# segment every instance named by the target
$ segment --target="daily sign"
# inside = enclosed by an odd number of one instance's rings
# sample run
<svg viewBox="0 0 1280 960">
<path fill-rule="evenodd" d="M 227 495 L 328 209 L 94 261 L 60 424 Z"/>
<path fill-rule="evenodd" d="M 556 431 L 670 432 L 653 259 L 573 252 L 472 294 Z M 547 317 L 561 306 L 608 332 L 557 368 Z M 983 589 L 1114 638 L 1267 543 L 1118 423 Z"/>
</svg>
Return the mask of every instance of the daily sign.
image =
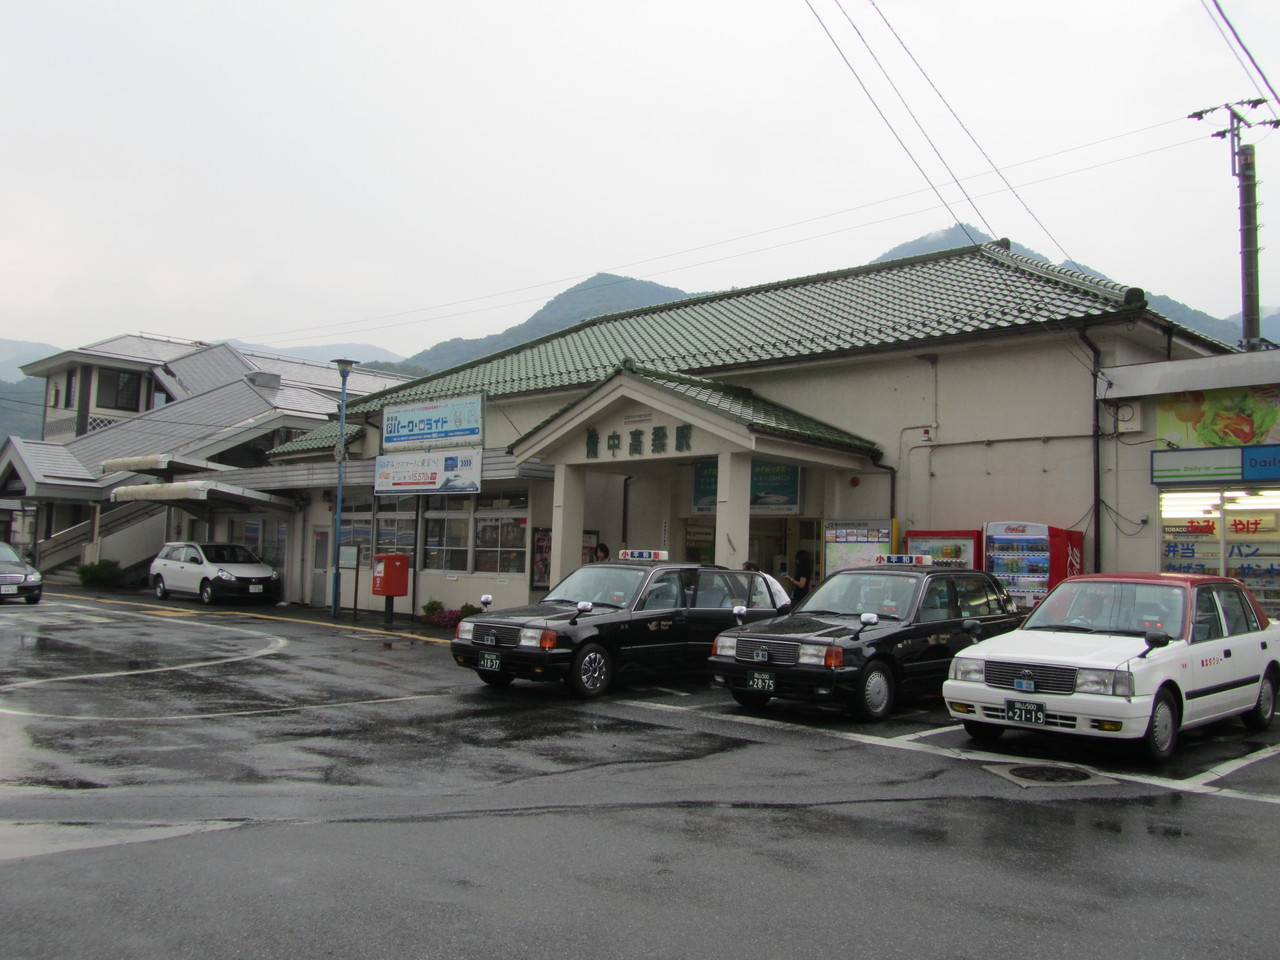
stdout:
<svg viewBox="0 0 1280 960">
<path fill-rule="evenodd" d="M 382 439 L 384 451 L 419 449 L 429 446 L 452 446 L 483 444 L 483 403 L 481 395 L 474 395 L 385 407 L 383 413 Z"/>
</svg>

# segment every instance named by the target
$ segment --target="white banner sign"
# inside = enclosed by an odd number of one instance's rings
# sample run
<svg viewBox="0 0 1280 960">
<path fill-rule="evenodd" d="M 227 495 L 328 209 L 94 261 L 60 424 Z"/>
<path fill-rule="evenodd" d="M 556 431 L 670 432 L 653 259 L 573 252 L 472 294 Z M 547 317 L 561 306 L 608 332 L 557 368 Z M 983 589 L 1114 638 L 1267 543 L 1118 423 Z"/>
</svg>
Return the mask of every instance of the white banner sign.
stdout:
<svg viewBox="0 0 1280 960">
<path fill-rule="evenodd" d="M 480 490 L 483 448 L 474 448 L 420 453 L 384 455 L 375 458 L 375 495 L 381 496 L 432 493 L 472 493 Z"/>
<path fill-rule="evenodd" d="M 383 449 L 389 451 L 432 446 L 483 443 L 483 397 L 476 395 L 385 407 L 383 413 L 382 437 Z"/>
</svg>

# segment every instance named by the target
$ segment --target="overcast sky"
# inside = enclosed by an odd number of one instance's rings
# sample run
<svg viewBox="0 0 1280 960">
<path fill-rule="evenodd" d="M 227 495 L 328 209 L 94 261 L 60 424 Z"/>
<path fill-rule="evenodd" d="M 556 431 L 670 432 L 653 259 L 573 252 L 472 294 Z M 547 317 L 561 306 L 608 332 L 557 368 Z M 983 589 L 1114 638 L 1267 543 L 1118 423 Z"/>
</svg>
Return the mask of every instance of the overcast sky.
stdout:
<svg viewBox="0 0 1280 960">
<path fill-rule="evenodd" d="M 278 347 L 335 342 L 377 343 L 405 357 L 441 340 L 496 332 L 521 321 L 558 292 L 601 270 L 699 292 L 749 285 L 862 264 L 902 242 L 962 220 L 1061 260 L 1069 257 L 1123 282 L 1171 296 L 1220 318 L 1240 310 L 1238 199 L 1222 111 L 1201 123 L 1185 117 L 1193 110 L 1267 94 L 1204 0 L 497 0 L 473 3 L 439 0 L 0 0 L 0 305 L 3 337 L 73 347 L 119 333 L 146 332 L 184 338 L 236 338 Z M 1258 145 L 1264 304 L 1280 299 L 1280 198 L 1280 134 L 1259 126 L 1245 136 Z M 1280 1 L 1218 0 L 1272 85 L 1280 88 Z M 1246 116 L 1276 118 L 1270 104 Z"/>
</svg>

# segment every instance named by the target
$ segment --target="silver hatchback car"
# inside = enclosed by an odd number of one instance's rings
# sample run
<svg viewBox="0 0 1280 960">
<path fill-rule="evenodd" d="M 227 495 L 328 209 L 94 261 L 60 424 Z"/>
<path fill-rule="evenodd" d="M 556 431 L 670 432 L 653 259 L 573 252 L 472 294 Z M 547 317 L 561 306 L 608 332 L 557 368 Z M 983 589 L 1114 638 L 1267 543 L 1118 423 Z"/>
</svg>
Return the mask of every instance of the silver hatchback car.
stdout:
<svg viewBox="0 0 1280 960">
<path fill-rule="evenodd" d="M 165 544 L 150 566 L 150 584 L 158 600 L 166 598 L 170 592 L 194 595 L 207 605 L 224 598 L 277 602 L 281 596 L 279 573 L 243 545 L 220 543 L 175 542 Z"/>
</svg>

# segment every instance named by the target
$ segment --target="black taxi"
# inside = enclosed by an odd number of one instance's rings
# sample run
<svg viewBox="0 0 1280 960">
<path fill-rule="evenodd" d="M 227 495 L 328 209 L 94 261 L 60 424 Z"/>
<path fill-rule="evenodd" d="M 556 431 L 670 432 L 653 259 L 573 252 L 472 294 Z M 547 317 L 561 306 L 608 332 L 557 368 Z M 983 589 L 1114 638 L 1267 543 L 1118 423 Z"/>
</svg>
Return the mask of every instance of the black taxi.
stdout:
<svg viewBox="0 0 1280 960">
<path fill-rule="evenodd" d="M 899 692 L 939 690 L 954 654 L 977 641 L 1009 631 L 1024 619 L 1000 582 L 988 572 L 930 565 L 927 557 L 893 555 L 874 565 L 839 571 L 827 577 L 786 616 L 728 630 L 716 638 L 709 664 L 713 685 L 727 689 L 742 706 L 763 707 L 772 697 L 840 706 L 862 720 L 878 720 L 890 715 Z"/>
<path fill-rule="evenodd" d="M 705 664 L 715 635 L 738 622 L 774 618 L 778 613 L 762 574 L 688 562 L 671 562 L 664 551 L 621 550 L 616 561 L 592 563 L 575 570 L 536 604 L 488 612 L 488 596 L 481 599 L 487 611 L 461 620 L 450 648 L 458 665 L 475 671 L 484 683 L 503 687 L 518 678 L 536 681 L 564 680 L 572 693 L 581 698 L 594 698 L 607 690 L 618 671 L 630 666 L 666 667 Z"/>
</svg>

